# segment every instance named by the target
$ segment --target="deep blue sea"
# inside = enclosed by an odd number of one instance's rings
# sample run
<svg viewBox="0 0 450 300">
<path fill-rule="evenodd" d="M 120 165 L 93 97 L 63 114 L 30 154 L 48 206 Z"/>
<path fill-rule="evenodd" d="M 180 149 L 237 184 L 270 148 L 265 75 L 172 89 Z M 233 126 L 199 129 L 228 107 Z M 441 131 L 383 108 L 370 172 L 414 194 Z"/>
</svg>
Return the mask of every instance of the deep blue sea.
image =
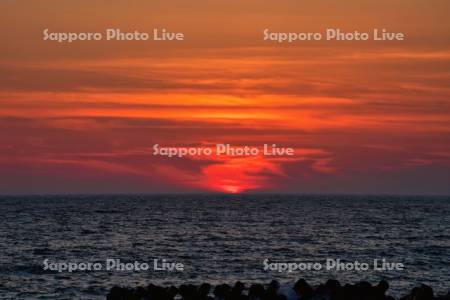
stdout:
<svg viewBox="0 0 450 300">
<path fill-rule="evenodd" d="M 228 195 L 107 195 L 101 196 L 42 196 L 0 197 L 0 299 L 105 299 L 106 292 L 114 285 L 133 287 L 150 283 L 162 284 L 201 283 L 233 283 L 238 280 L 248 283 L 269 281 L 275 278 L 283 283 L 292 283 L 302 277 L 313 285 L 332 277 L 346 283 L 366 280 L 376 284 L 380 279 L 387 279 L 391 286 L 388 293 L 392 295 L 406 294 L 414 286 L 420 283 L 430 284 L 436 292 L 446 293 L 450 286 L 450 197 L 361 196 Z M 390 262 L 404 263 L 405 269 L 392 271 L 317 270 L 288 272 L 264 270 L 263 261 L 304 263 L 309 262 L 323 263 L 328 259 L 339 259 L 344 262 L 368 262 L 384 258 Z M 153 267 L 153 259 L 184 263 L 184 271 L 175 272 L 151 270 L 143 271 L 123 271 L 109 270 L 63 272 L 44 270 L 44 262 L 56 263 L 77 262 L 104 263 L 106 259 L 119 259 L 123 262 L 146 262 Z"/>
</svg>

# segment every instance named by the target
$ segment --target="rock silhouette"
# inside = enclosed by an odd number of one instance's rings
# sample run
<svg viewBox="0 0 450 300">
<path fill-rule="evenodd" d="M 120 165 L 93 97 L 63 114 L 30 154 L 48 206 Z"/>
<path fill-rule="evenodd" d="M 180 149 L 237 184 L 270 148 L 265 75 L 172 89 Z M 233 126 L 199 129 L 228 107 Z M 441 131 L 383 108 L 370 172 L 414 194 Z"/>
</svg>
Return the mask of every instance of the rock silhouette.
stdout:
<svg viewBox="0 0 450 300">
<path fill-rule="evenodd" d="M 213 290 L 210 284 L 204 283 L 199 286 L 189 284 L 185 284 L 178 287 L 173 286 L 167 287 L 163 287 L 150 284 L 146 287 L 128 288 L 120 287 L 116 286 L 110 289 L 106 297 L 107 300 L 170 300 L 174 299 L 191 300 L 395 300 L 394 298 L 386 294 L 389 288 L 389 284 L 383 280 L 374 286 L 368 282 L 364 281 L 353 284 L 348 284 L 342 285 L 339 281 L 330 279 L 325 283 L 314 287 L 310 285 L 303 279 L 299 279 L 292 287 L 285 285 L 281 285 L 278 281 L 274 280 L 265 286 L 261 284 L 253 284 L 247 288 L 245 284 L 239 281 L 232 286 L 226 284 L 216 285 Z M 415 288 L 408 294 L 398 299 L 401 300 L 450 300 L 450 290 L 447 295 L 436 297 L 431 287 L 426 285 L 422 285 Z"/>
</svg>

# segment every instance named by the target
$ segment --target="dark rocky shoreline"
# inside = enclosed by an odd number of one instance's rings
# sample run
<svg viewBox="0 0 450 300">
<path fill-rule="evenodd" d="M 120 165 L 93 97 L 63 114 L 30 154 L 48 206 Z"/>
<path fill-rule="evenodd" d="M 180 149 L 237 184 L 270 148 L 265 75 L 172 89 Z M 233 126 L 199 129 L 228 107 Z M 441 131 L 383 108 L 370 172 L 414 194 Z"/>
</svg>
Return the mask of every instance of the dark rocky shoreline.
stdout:
<svg viewBox="0 0 450 300">
<path fill-rule="evenodd" d="M 396 300 L 393 297 L 386 294 L 389 288 L 389 284 L 383 280 L 376 285 L 372 285 L 368 282 L 360 282 L 353 284 L 346 284 L 342 285 L 339 281 L 333 280 L 329 280 L 325 283 L 317 286 L 311 286 L 304 279 L 300 279 L 292 287 L 285 285 L 280 285 L 276 280 L 272 281 L 269 285 L 255 284 L 248 286 L 238 281 L 232 286 L 226 284 L 218 285 L 213 288 L 210 284 L 204 283 L 199 286 L 191 285 L 187 285 L 163 287 L 150 284 L 146 287 L 126 288 L 114 286 L 107 295 L 107 300 L 170 300 L 174 299 L 193 300 L 301 300 L 305 299 L 316 300 Z M 403 297 L 397 298 L 400 300 L 450 300 L 450 290 L 447 295 L 439 296 L 435 296 L 432 288 L 426 285 L 422 285 L 413 289 Z"/>
</svg>

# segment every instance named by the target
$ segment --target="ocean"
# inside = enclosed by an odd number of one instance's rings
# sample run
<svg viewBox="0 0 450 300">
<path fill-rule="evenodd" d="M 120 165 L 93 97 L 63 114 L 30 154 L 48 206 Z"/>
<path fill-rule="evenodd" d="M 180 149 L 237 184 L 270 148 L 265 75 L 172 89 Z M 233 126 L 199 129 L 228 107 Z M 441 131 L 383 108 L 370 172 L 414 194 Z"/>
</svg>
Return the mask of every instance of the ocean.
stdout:
<svg viewBox="0 0 450 300">
<path fill-rule="evenodd" d="M 304 277 L 310 284 L 318 284 L 332 278 L 351 283 L 364 280 L 374 284 L 385 278 L 390 284 L 389 294 L 397 296 L 422 283 L 432 286 L 436 292 L 446 293 L 450 286 L 450 197 L 394 196 L 274 195 L 150 195 L 0 196 L 0 299 L 104 299 L 109 289 L 115 285 L 132 287 L 153 283 L 166 285 L 188 283 L 233 283 L 238 280 L 247 284 L 256 282 L 267 283 L 273 279 L 289 284 Z M 404 270 L 334 270 L 323 269 L 285 271 L 265 267 L 264 261 L 280 267 L 284 263 L 294 263 L 298 266 L 315 263 L 325 265 L 326 260 L 339 260 L 344 263 L 372 263 L 375 259 L 404 264 Z M 124 263 L 148 263 L 152 268 L 154 260 L 183 263 L 183 271 L 153 270 L 107 270 L 104 261 L 117 259 Z M 96 263 L 101 269 L 84 271 L 76 270 L 72 272 L 45 269 L 44 261 L 55 265 Z"/>
</svg>

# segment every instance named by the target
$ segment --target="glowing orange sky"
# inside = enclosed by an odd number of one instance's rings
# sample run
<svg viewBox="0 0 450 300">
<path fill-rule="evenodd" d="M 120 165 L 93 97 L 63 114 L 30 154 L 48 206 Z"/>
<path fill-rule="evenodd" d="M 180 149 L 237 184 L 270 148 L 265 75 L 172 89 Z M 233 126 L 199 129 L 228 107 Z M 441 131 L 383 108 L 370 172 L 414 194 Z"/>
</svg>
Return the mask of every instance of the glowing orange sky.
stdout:
<svg viewBox="0 0 450 300">
<path fill-rule="evenodd" d="M 236 193 L 240 192 L 419 193 L 450 194 L 450 43 L 450 2 L 446 1 L 338 1 L 193 1 L 175 0 L 171 1 L 138 1 L 115 3 L 109 1 L 35 2 L 1 1 L 0 6 L 0 80 L 0 193 L 177 192 L 214 191 Z M 195 146 L 219 143 L 258 146 L 268 142 L 295 148 L 297 156 L 291 158 L 238 157 L 212 158 L 164 158 L 151 156 L 151 146 L 157 144 L 175 146 Z M 378 27 L 403 32 L 408 36 L 405 42 L 315 42 L 286 45 L 262 41 L 262 30 L 269 27 L 274 31 L 321 31 L 329 27 L 363 31 Z M 149 32 L 155 27 L 184 32 L 187 41 L 178 43 L 130 42 L 92 42 L 61 44 L 42 41 L 42 30 L 48 28 L 53 31 L 101 31 L 111 27 Z"/>
</svg>

